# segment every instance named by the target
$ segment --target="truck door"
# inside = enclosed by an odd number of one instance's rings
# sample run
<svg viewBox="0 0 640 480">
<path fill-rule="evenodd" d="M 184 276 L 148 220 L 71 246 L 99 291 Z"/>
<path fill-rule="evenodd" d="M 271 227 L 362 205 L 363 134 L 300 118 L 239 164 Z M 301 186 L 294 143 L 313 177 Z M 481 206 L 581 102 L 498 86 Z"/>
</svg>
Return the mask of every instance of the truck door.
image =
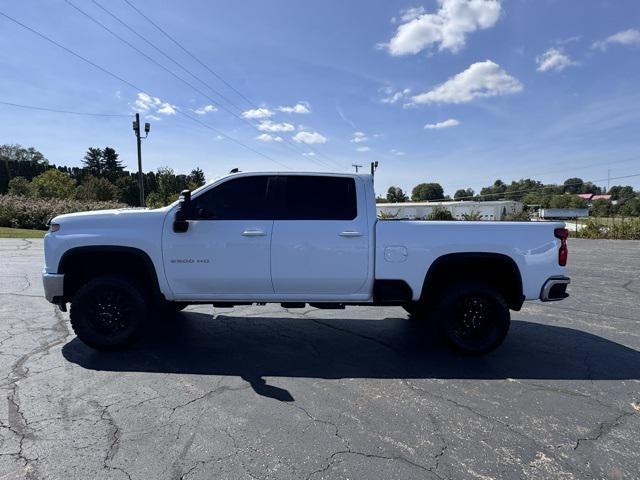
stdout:
<svg viewBox="0 0 640 480">
<path fill-rule="evenodd" d="M 369 233 L 364 190 L 360 180 L 352 177 L 309 175 L 281 175 L 279 179 L 278 202 L 272 237 L 271 258 L 272 277 L 275 293 L 279 295 L 305 297 L 311 299 L 320 297 L 347 298 L 362 291 L 367 285 L 369 265 Z"/>
<path fill-rule="evenodd" d="M 165 271 L 169 285 L 176 296 L 194 299 L 208 299 L 268 295 L 273 295 L 270 267 L 270 250 L 274 213 L 271 189 L 275 184 L 271 177 L 265 175 L 233 177 L 193 198 L 193 218 L 189 222 L 189 229 L 183 233 L 175 233 L 172 228 L 173 214 L 168 217 L 164 227 L 163 252 Z"/>
</svg>

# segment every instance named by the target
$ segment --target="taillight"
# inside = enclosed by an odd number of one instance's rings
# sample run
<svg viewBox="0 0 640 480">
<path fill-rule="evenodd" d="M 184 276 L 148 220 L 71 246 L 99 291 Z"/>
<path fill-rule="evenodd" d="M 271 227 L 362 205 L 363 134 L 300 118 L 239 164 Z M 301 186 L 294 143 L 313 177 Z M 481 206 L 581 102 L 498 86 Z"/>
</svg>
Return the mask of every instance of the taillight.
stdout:
<svg viewBox="0 0 640 480">
<path fill-rule="evenodd" d="M 566 228 L 556 228 L 554 231 L 554 236 L 559 239 L 560 239 L 561 243 L 559 250 L 558 257 L 558 262 L 560 266 L 566 266 L 568 257 L 568 251 L 567 240 L 569 233 Z"/>
</svg>

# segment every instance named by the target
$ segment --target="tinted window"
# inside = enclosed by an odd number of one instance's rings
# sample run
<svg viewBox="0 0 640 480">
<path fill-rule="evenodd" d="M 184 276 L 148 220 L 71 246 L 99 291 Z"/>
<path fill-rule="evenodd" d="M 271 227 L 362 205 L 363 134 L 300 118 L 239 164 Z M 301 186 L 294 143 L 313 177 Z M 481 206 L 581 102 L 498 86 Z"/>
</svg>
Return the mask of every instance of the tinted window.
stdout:
<svg viewBox="0 0 640 480">
<path fill-rule="evenodd" d="M 230 180 L 211 189 L 193 200 L 195 217 L 199 219 L 214 220 L 270 220 L 274 218 L 273 211 L 268 200 L 268 194 L 269 176 L 256 176 L 254 177 L 244 177 Z"/>
<path fill-rule="evenodd" d="M 353 220 L 357 215 L 355 183 L 353 178 L 310 176 L 286 176 L 283 183 L 284 189 L 282 197 L 282 209 L 279 219 L 286 220 Z"/>
</svg>

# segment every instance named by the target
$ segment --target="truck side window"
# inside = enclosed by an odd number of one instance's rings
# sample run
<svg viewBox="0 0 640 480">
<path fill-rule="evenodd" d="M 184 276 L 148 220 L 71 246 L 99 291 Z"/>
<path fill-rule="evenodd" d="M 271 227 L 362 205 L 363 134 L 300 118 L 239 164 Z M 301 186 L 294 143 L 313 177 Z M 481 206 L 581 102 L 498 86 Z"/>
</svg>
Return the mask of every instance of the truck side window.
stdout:
<svg viewBox="0 0 640 480">
<path fill-rule="evenodd" d="M 356 188 L 354 178 L 321 176 L 291 176 L 285 177 L 281 211 L 278 217 L 279 220 L 352 220 L 356 218 L 357 212 Z"/>
<path fill-rule="evenodd" d="M 248 176 L 229 180 L 207 191 L 193 200 L 193 205 L 196 219 L 205 220 L 270 220 L 274 218 L 273 209 L 268 199 L 269 176 Z"/>
</svg>

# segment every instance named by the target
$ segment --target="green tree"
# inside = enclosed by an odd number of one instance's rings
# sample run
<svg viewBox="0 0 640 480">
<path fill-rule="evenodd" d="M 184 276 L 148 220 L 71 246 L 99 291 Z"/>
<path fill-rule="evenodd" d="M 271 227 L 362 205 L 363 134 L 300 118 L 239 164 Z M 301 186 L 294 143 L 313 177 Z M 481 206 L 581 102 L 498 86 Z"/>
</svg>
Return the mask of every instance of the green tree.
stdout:
<svg viewBox="0 0 640 480">
<path fill-rule="evenodd" d="M 619 210 L 619 214 L 623 216 L 640 216 L 640 198 L 633 198 L 628 200 L 621 205 Z"/>
<path fill-rule="evenodd" d="M 473 189 L 472 188 L 469 188 L 465 189 L 458 189 L 454 194 L 454 199 L 467 200 L 473 200 L 474 195 L 475 193 Z"/>
<path fill-rule="evenodd" d="M 564 188 L 564 192 L 567 193 L 574 194 L 583 193 L 584 185 L 584 181 L 580 178 L 576 177 L 572 177 L 565 180 L 563 184 Z"/>
<path fill-rule="evenodd" d="M 504 195 L 507 190 L 507 186 L 501 179 L 497 179 L 492 186 L 488 187 L 483 187 L 480 193 L 481 195 L 480 200 L 488 201 L 493 200 L 499 200 L 500 198 L 504 198 Z"/>
<path fill-rule="evenodd" d="M 11 145 L 5 144 L 0 146 L 0 158 L 8 160 L 23 162 L 33 162 L 37 163 L 48 164 L 48 161 L 41 152 L 32 147 L 25 148 L 17 144 Z"/>
<path fill-rule="evenodd" d="M 104 168 L 104 164 L 103 151 L 99 148 L 90 147 L 87 151 L 82 162 L 86 170 L 92 175 L 102 175 Z"/>
<path fill-rule="evenodd" d="M 444 193 L 443 189 L 440 184 L 436 183 L 422 183 L 415 186 L 412 191 L 411 200 L 415 202 L 426 201 L 438 200 L 444 198 Z"/>
<path fill-rule="evenodd" d="M 91 176 L 86 177 L 81 185 L 77 187 L 75 194 L 76 198 L 81 200 L 102 201 L 110 201 L 119 199 L 119 190 L 108 179 Z"/>
<path fill-rule="evenodd" d="M 560 195 L 554 195 L 550 197 L 548 206 L 551 208 L 586 208 L 586 201 L 578 196 L 569 194 L 562 194 Z"/>
<path fill-rule="evenodd" d="M 204 173 L 199 167 L 194 168 L 188 176 L 188 182 L 192 184 L 197 188 L 201 186 L 205 185 L 206 181 Z"/>
<path fill-rule="evenodd" d="M 612 197 L 611 196 L 612 200 L 617 200 L 623 202 L 631 199 L 636 197 L 636 194 L 631 186 L 614 186 L 610 189 L 609 193 Z"/>
<path fill-rule="evenodd" d="M 118 200 L 131 206 L 139 206 L 139 188 L 137 178 L 125 172 L 125 174 L 118 177 L 115 182 L 115 186 L 117 187 L 119 194 Z"/>
<path fill-rule="evenodd" d="M 35 197 L 42 198 L 52 198 L 67 199 L 72 197 L 76 186 L 75 181 L 69 177 L 69 175 L 56 169 L 49 169 L 33 179 L 30 185 L 31 194 Z"/>
<path fill-rule="evenodd" d="M 592 202 L 591 209 L 591 216 L 598 217 L 608 217 L 611 213 L 611 203 L 608 201 L 603 199 L 599 199 Z"/>
<path fill-rule="evenodd" d="M 408 201 L 408 197 L 400 187 L 392 186 L 388 189 L 386 196 L 386 200 L 391 203 L 402 203 Z"/>
<path fill-rule="evenodd" d="M 159 167 L 155 175 L 156 189 L 147 196 L 146 202 L 149 207 L 154 208 L 158 208 L 169 204 L 178 199 L 179 195 L 179 185 L 174 170 L 168 167 Z"/>
<path fill-rule="evenodd" d="M 30 183 L 25 177 L 19 176 L 11 179 L 8 184 L 8 193 L 13 195 L 26 196 L 30 195 Z"/>
<path fill-rule="evenodd" d="M 102 163 L 103 173 L 109 178 L 113 181 L 124 169 L 122 162 L 118 159 L 119 155 L 113 148 L 109 147 L 105 147 L 102 153 Z"/>
</svg>

